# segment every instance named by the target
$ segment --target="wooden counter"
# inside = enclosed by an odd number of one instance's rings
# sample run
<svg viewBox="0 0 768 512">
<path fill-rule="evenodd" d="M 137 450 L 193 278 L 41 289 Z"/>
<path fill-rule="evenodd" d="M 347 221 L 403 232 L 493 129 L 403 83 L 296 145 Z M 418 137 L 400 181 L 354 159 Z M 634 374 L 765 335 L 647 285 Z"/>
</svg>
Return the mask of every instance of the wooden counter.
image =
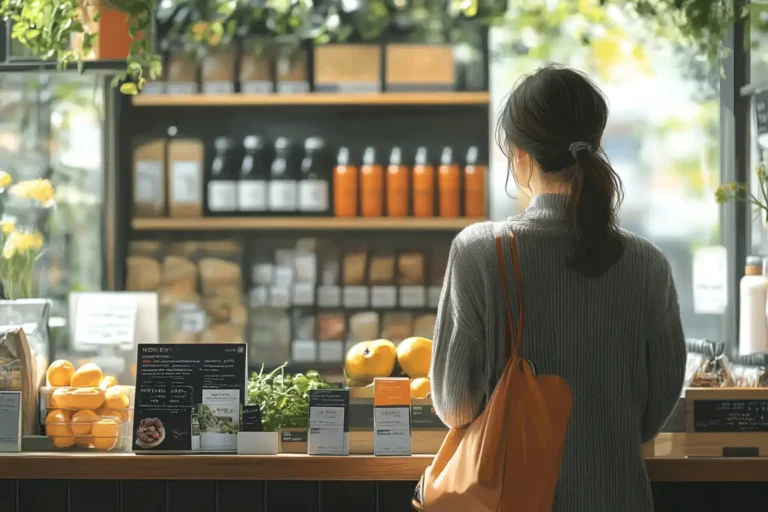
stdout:
<svg viewBox="0 0 768 512">
<path fill-rule="evenodd" d="M 391 457 L 355 456 L 343 457 L 312 457 L 304 455 L 282 455 L 269 457 L 234 455 L 155 455 L 65 453 L 0 454 L 0 479 L 139 480 L 281 480 L 328 481 L 416 481 L 431 461 L 431 456 Z M 654 482 L 768 482 L 768 458 L 650 458 L 645 461 L 650 479 Z"/>
</svg>

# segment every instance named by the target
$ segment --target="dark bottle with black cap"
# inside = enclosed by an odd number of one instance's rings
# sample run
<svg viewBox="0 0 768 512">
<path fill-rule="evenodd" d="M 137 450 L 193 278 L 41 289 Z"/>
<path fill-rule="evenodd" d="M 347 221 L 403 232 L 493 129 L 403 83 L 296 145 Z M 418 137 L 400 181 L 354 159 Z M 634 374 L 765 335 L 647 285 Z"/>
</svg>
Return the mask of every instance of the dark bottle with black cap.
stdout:
<svg viewBox="0 0 768 512">
<path fill-rule="evenodd" d="M 227 137 L 220 137 L 215 140 L 215 155 L 211 165 L 211 170 L 207 187 L 207 211 L 213 215 L 229 215 L 237 210 L 237 190 L 238 176 L 237 167 L 234 157 L 234 141 Z"/>
<path fill-rule="evenodd" d="M 319 137 L 311 137 L 305 140 L 305 155 L 301 163 L 299 187 L 299 209 L 302 214 L 311 215 L 328 215 L 330 208 L 330 187 L 329 178 L 330 170 L 324 154 L 325 140 Z"/>
<path fill-rule="evenodd" d="M 240 170 L 240 178 L 238 186 L 238 210 L 243 213 L 248 214 L 261 213 L 267 211 L 268 201 L 267 191 L 270 168 L 267 149 L 264 139 L 258 136 L 251 135 L 244 138 L 243 144 L 245 153 Z"/>
<path fill-rule="evenodd" d="M 270 168 L 270 179 L 268 189 L 268 204 L 270 212 L 279 213 L 296 213 L 298 205 L 298 188 L 296 163 L 292 153 L 290 140 L 282 136 L 275 141 L 275 157 Z"/>
</svg>

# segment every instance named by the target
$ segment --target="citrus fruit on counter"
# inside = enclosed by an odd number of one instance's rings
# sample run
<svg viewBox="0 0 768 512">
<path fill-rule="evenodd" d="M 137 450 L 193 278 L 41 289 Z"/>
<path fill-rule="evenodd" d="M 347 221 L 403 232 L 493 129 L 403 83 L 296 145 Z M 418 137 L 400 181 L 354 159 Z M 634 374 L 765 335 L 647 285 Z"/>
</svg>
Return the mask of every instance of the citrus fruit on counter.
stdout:
<svg viewBox="0 0 768 512">
<path fill-rule="evenodd" d="M 92 442 L 93 446 L 97 449 L 104 450 L 110 450 L 116 445 L 119 433 L 119 426 L 117 422 L 111 419 L 101 419 L 93 424 L 91 433 L 93 437 Z"/>
<path fill-rule="evenodd" d="M 93 363 L 86 363 L 75 371 L 72 377 L 70 385 L 74 387 L 95 387 L 99 385 L 104 377 L 103 373 L 100 367 Z"/>
<path fill-rule="evenodd" d="M 92 425 L 100 419 L 100 416 L 91 410 L 81 410 L 74 413 L 71 420 L 72 422 L 72 431 L 75 436 L 86 436 L 91 433 Z"/>
<path fill-rule="evenodd" d="M 111 409 L 127 409 L 130 404 L 130 399 L 127 393 L 125 393 L 122 389 L 114 387 L 106 389 L 105 396 L 104 407 Z"/>
<path fill-rule="evenodd" d="M 411 398 L 418 399 L 427 399 L 431 391 L 431 381 L 427 378 L 417 378 L 412 380 L 410 384 L 411 394 Z"/>
<path fill-rule="evenodd" d="M 72 377 L 75 372 L 75 369 L 71 362 L 64 360 L 57 360 L 51 363 L 46 372 L 46 377 L 49 385 L 53 387 L 70 386 Z"/>
<path fill-rule="evenodd" d="M 45 421 L 46 429 L 46 433 L 56 447 L 61 448 L 67 448 L 73 446 L 75 442 L 72 430 L 69 424 L 70 419 L 69 415 L 66 411 L 58 410 L 51 410 L 46 417 Z"/>
<path fill-rule="evenodd" d="M 348 351 L 345 361 L 345 372 L 347 377 L 355 381 L 368 382 L 377 377 L 387 377 L 391 375 L 395 365 L 397 353 L 396 347 L 391 341 L 383 339 L 361 342 L 355 345 Z"/>
<path fill-rule="evenodd" d="M 426 338 L 420 337 L 411 337 L 402 341 L 397 348 L 397 358 L 404 373 L 413 379 L 428 376 L 430 368 L 432 355 L 432 341 Z"/>
</svg>

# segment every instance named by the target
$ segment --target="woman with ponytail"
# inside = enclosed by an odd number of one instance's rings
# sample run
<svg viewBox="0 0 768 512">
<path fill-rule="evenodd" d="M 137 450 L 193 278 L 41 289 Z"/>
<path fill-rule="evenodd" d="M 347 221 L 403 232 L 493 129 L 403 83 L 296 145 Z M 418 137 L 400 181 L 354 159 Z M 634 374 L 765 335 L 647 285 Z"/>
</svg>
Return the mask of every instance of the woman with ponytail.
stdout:
<svg viewBox="0 0 768 512">
<path fill-rule="evenodd" d="M 618 227 L 618 212 L 622 197 L 622 184 L 602 148 L 602 137 L 608 118 L 608 104 L 598 87 L 585 75 L 567 67 L 547 66 L 522 79 L 511 93 L 499 117 L 498 140 L 508 159 L 511 176 L 532 201 L 523 213 L 506 221 L 479 223 L 464 229 L 453 242 L 443 288 L 433 346 L 432 396 L 437 413 L 447 426 L 461 430 L 481 414 L 504 368 L 506 316 L 503 289 L 508 290 L 514 320 L 519 316 L 518 278 L 524 299 L 522 356 L 532 362 L 538 375 L 557 375 L 566 380 L 572 392 L 573 402 L 552 511 L 561 512 L 614 512 L 653 511 L 653 502 L 640 447 L 660 431 L 681 393 L 686 355 L 677 294 L 668 261 L 656 245 Z M 504 273 L 498 266 L 496 238 L 502 238 Z M 513 273 L 512 250 L 514 246 L 521 274 Z"/>
</svg>

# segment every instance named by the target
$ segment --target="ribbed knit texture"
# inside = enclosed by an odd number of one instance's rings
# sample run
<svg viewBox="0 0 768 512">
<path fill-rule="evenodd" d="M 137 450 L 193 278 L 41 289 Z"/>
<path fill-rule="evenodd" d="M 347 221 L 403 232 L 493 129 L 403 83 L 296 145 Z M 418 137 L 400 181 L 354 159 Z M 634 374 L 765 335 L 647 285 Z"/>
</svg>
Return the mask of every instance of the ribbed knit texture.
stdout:
<svg viewBox="0 0 768 512">
<path fill-rule="evenodd" d="M 652 512 L 653 503 L 640 446 L 659 432 L 681 393 L 686 355 L 677 294 L 668 262 L 658 247 L 640 237 L 624 231 L 625 251 L 622 259 L 598 279 L 588 279 L 567 268 L 570 245 L 565 207 L 566 195 L 537 195 L 523 213 L 502 223 L 478 223 L 463 230 L 452 244 L 435 330 L 432 371 L 432 394 L 436 412 L 449 427 L 462 428 L 478 416 L 499 379 L 504 363 L 504 305 L 494 239 L 496 230 L 502 231 L 511 304 L 517 319 L 517 291 L 509 246 L 508 229 L 515 233 L 521 264 L 525 312 L 522 355 L 533 362 L 538 373 L 564 376 L 573 391 L 573 406 L 553 512 Z"/>
</svg>

